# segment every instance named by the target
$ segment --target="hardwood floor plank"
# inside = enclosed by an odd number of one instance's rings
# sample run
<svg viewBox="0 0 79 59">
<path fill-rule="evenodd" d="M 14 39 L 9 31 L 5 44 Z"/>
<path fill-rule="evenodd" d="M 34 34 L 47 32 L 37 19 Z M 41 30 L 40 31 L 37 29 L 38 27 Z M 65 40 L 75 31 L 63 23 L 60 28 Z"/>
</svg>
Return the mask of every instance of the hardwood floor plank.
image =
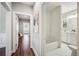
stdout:
<svg viewBox="0 0 79 59">
<path fill-rule="evenodd" d="M 32 48 L 24 49 L 25 47 L 22 45 L 24 44 L 23 41 L 23 36 L 19 38 L 19 44 L 17 49 L 15 53 L 12 54 L 12 56 L 35 56 L 34 52 L 33 52 Z"/>
</svg>

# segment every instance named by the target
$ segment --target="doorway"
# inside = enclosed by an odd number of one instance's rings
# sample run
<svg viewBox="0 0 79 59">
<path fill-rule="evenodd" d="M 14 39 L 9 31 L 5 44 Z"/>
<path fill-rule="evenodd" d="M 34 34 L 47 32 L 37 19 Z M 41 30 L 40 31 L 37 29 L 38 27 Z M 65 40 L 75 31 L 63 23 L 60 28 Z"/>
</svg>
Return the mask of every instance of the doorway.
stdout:
<svg viewBox="0 0 79 59">
<path fill-rule="evenodd" d="M 31 21 L 31 16 L 19 13 L 15 12 L 13 14 L 14 18 L 13 16 L 14 19 L 13 22 L 14 22 L 13 29 L 13 34 L 14 32 L 13 36 L 15 37 L 12 37 L 16 39 L 13 39 L 13 46 L 14 54 L 15 52 L 16 56 L 18 55 L 21 56 L 19 55 L 23 56 L 32 55 L 30 54 L 31 50 L 31 40 L 30 36 L 31 38 L 31 33 L 30 35 L 32 27 L 30 26 L 31 22 L 30 19 Z M 31 28 L 31 29 L 30 30 L 30 28 Z"/>
<path fill-rule="evenodd" d="M 22 45 L 24 51 L 29 49 L 30 47 L 30 19 L 25 18 L 25 19 L 19 17 L 19 33 L 21 33 L 23 37 L 22 43 L 23 47 Z"/>
</svg>

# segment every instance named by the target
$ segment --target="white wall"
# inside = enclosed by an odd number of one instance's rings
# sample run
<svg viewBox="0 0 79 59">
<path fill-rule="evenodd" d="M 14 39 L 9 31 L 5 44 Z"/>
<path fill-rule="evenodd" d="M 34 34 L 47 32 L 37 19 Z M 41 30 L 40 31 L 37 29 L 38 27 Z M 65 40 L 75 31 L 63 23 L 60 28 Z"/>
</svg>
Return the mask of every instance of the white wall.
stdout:
<svg viewBox="0 0 79 59">
<path fill-rule="evenodd" d="M 52 16 L 50 25 L 51 29 L 50 31 L 51 35 L 51 40 L 55 41 L 59 41 L 57 42 L 60 43 L 61 39 L 61 7 L 59 6 L 55 8 L 52 12 L 52 14 L 51 18 Z M 57 44 L 59 45 L 61 44 Z"/>
<path fill-rule="evenodd" d="M 43 35 L 45 36 L 43 36 L 46 41 L 46 43 L 52 43 L 53 42 L 61 39 L 61 35 L 60 37 L 61 33 L 61 15 L 60 17 L 61 13 L 60 9 L 61 11 L 60 6 L 53 8 L 52 11 L 47 10 L 47 7 L 45 5 L 43 8 Z M 49 7 L 48 6 L 48 8 L 49 8 Z"/>
<path fill-rule="evenodd" d="M 12 39 L 10 38 L 12 37 L 11 34 L 12 36 L 11 27 L 12 15 L 12 6 L 11 8 L 12 4 L 11 2 L 7 2 L 8 7 L 8 11 L 6 15 L 7 15 L 6 18 L 7 22 L 6 20 L 7 24 L 6 22 L 6 26 L 7 36 L 8 34 L 7 38 L 7 42 L 6 45 L 7 43 L 7 48 L 6 55 L 10 56 L 11 54 L 11 43 Z"/>
<path fill-rule="evenodd" d="M 61 11 L 60 6 L 56 7 L 50 11 L 50 10 L 47 9 L 50 8 L 45 5 L 47 4 L 43 4 L 42 9 L 42 10 L 41 14 L 42 12 L 41 16 L 42 20 L 41 18 L 41 48 L 42 48 L 41 52 L 42 50 L 41 54 L 44 55 L 45 55 L 47 51 L 45 50 L 47 49 L 46 46 L 48 43 L 54 43 L 52 42 L 57 41 L 59 46 L 57 47 L 60 47 L 61 35 Z M 50 3 L 49 2 L 49 4 L 50 4 Z M 53 4 L 53 3 L 52 2 L 52 4 Z"/>
<path fill-rule="evenodd" d="M 34 50 L 36 55 L 41 55 L 41 39 L 39 38 L 39 29 L 38 29 L 38 32 L 35 32 L 35 30 L 33 29 L 33 40 L 32 40 L 32 48 L 33 48 L 33 50 Z M 38 13 L 39 15 L 41 14 L 39 14 L 40 6 L 42 5 L 40 3 L 37 3 L 34 5 L 34 9 L 33 9 L 33 15 L 35 19 L 38 16 Z M 38 19 L 38 22 L 40 19 Z M 33 27 L 36 27 L 33 25 Z M 40 17 L 39 18 L 40 18 Z M 40 23 L 39 23 L 40 24 Z"/>
<path fill-rule="evenodd" d="M 50 24 L 51 20 L 50 22 L 51 18 L 51 15 L 49 14 L 51 14 L 47 9 L 45 5 L 43 5 L 42 12 L 43 19 L 42 17 L 43 21 L 42 19 L 43 23 L 42 26 L 43 24 L 43 39 L 46 40 L 46 43 L 50 42 L 51 38 L 50 37 Z"/>
<path fill-rule="evenodd" d="M 46 43 L 48 42 L 45 42 L 49 40 L 48 39 L 50 40 L 50 21 L 51 17 L 50 19 L 50 14 L 48 10 L 47 11 L 46 7 L 44 3 L 42 3 L 40 9 L 40 13 L 39 17 L 40 15 L 39 24 L 39 37 L 41 41 L 41 54 L 43 57 L 46 53 Z"/>
<path fill-rule="evenodd" d="M 79 2 L 77 2 L 77 48 L 78 46 L 77 54 L 79 57 Z"/>
<path fill-rule="evenodd" d="M 2 12 L 1 16 L 4 16 L 2 18 L 4 22 L 3 21 L 4 26 L 0 26 L 3 28 L 0 28 L 4 30 L 0 32 L 3 32 L 7 35 L 2 35 L 6 37 L 4 37 L 5 39 L 3 42 L 5 43 L 6 49 L 6 55 L 10 56 L 11 54 L 11 9 L 9 8 L 12 8 L 7 5 L 10 5 L 6 2 L 3 2 L 2 4 L 4 8 L 4 10 L 0 11 Z M 3 13 L 5 9 L 6 12 L 5 14 Z M 1 7 L 1 9 L 2 9 L 2 8 Z M 5 23 L 5 24 L 4 25 L 4 23 Z M 1 44 L 0 43 L 0 45 L 1 45 Z"/>
<path fill-rule="evenodd" d="M 6 53 L 8 53 L 6 55 L 10 56 L 11 54 L 11 39 L 12 41 L 11 36 L 11 12 L 8 12 L 7 14 L 6 21 L 7 19 L 6 24 L 6 28 L 7 34 L 7 38 L 6 45 L 7 43 L 6 51 L 7 49 Z"/>
<path fill-rule="evenodd" d="M 48 9 L 46 9 L 42 12 L 44 12 L 44 23 L 43 21 L 44 27 L 43 26 L 44 30 L 45 31 L 43 31 L 45 35 L 44 37 L 46 38 L 44 38 L 46 41 L 46 43 L 51 43 L 55 41 L 60 40 L 61 35 L 60 37 L 61 33 L 61 22 L 60 17 L 61 19 L 60 12 L 61 14 L 60 9 L 60 7 L 56 7 L 54 10 L 50 11 L 45 11 Z"/>
</svg>

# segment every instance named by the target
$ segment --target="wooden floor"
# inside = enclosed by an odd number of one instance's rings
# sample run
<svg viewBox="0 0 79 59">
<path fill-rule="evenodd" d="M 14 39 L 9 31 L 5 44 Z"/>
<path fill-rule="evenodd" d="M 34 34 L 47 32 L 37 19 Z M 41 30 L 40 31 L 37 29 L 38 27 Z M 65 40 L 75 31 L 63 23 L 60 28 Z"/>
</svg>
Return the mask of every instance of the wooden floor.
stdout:
<svg viewBox="0 0 79 59">
<path fill-rule="evenodd" d="M 25 46 L 23 46 L 24 44 L 23 40 L 25 39 L 22 37 L 19 38 L 19 44 L 18 44 L 18 47 L 15 53 L 12 54 L 12 56 L 35 56 L 35 55 L 32 49 L 33 48 L 27 47 L 27 48 Z M 27 43 L 26 41 L 25 43 Z M 26 48 L 26 49 L 25 48 Z"/>
<path fill-rule="evenodd" d="M 27 53 L 20 51 L 20 53 L 18 49 L 14 54 L 13 52 L 12 56 L 35 56 L 34 52 L 33 51 L 31 47 L 28 51 L 25 52 Z"/>
</svg>

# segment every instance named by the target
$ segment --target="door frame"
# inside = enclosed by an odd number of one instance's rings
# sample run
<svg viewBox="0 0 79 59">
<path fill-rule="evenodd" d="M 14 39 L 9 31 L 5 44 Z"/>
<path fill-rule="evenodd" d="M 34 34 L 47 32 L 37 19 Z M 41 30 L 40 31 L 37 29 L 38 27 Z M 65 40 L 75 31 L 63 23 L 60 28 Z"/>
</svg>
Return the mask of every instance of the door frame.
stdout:
<svg viewBox="0 0 79 59">
<path fill-rule="evenodd" d="M 32 44 L 33 34 L 32 35 L 33 31 L 32 29 L 33 25 L 32 27 L 32 21 L 31 20 L 33 20 L 33 18 L 32 14 L 20 12 L 13 11 L 14 14 L 15 12 L 15 15 L 20 14 L 28 16 L 30 16 L 30 21 L 29 23 L 30 25 L 29 29 L 30 28 L 29 34 L 29 38 L 30 48 L 32 48 Z"/>
</svg>

